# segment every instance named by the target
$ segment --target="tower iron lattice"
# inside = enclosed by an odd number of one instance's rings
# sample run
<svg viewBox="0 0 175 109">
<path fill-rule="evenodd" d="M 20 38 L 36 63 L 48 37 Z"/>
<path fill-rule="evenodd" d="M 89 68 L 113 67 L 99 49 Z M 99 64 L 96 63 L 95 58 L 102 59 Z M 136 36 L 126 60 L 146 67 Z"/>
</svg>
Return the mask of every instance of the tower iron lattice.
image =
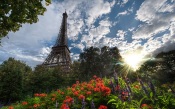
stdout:
<svg viewBox="0 0 175 109">
<path fill-rule="evenodd" d="M 58 36 L 58 37 L 55 44 L 52 48 L 51 52 L 50 53 L 43 63 L 42 65 L 45 65 L 50 67 L 54 67 L 60 65 L 63 69 L 67 71 L 68 70 L 70 69 L 71 60 L 70 55 L 70 51 L 68 47 L 68 43 L 67 39 L 68 41 L 67 32 L 67 20 L 68 16 L 66 12 L 64 14 L 63 12 L 63 17 L 62 22 Z"/>
</svg>

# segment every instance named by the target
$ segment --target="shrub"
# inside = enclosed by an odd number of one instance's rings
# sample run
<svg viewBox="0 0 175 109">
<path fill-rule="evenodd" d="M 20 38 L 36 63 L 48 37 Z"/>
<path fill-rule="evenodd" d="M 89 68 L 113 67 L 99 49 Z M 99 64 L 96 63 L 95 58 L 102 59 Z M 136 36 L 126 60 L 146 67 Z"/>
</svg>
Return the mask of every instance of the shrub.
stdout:
<svg viewBox="0 0 175 109">
<path fill-rule="evenodd" d="M 32 108 L 41 109 L 51 109 L 55 108 L 62 109 L 127 109 L 125 108 L 134 109 L 159 109 L 157 108 L 164 109 L 174 109 L 175 107 L 175 100 L 173 90 L 172 90 L 165 88 L 160 88 L 156 87 L 150 82 L 147 84 L 142 81 L 143 80 L 138 79 L 138 81 L 131 83 L 128 78 L 123 79 L 121 78 L 115 77 L 110 79 L 104 78 L 103 79 L 95 76 L 88 82 L 81 82 L 81 83 L 78 81 L 70 87 L 63 89 L 59 89 L 49 94 L 41 93 L 36 93 L 33 98 L 29 98 L 22 102 L 13 104 L 13 105 L 6 107 L 1 108 L 4 109 L 28 109 Z"/>
</svg>

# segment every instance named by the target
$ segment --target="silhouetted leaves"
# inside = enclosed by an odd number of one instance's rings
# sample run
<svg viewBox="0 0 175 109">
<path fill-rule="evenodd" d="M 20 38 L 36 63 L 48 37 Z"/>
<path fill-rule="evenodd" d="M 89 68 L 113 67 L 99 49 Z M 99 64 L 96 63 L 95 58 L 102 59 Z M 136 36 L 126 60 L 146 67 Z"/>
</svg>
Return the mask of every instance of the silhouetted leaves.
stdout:
<svg viewBox="0 0 175 109">
<path fill-rule="evenodd" d="M 42 5 L 43 0 L 24 0 L 26 1 L 20 0 L 1 0 L 0 3 L 0 38 L 4 37 L 11 31 L 15 32 L 18 31 L 21 26 L 22 28 L 22 24 L 27 23 L 31 23 L 29 24 L 36 23 L 38 20 L 38 15 L 43 15 L 46 10 L 46 8 Z M 46 5 L 47 5 L 51 3 L 51 0 L 45 0 Z"/>
<path fill-rule="evenodd" d="M 173 51 L 172 51 L 165 53 L 164 52 L 160 53 L 153 59 L 147 61 L 143 64 L 139 70 L 139 73 L 140 71 L 142 77 L 146 77 L 151 79 L 151 78 L 156 80 L 160 82 L 161 84 L 169 82 L 169 83 L 173 83 L 175 80 L 175 50 Z"/>
<path fill-rule="evenodd" d="M 101 49 L 99 48 L 90 47 L 90 48 L 84 50 L 84 52 L 80 54 L 80 60 L 79 58 L 80 66 L 80 72 L 82 72 L 82 76 L 88 78 L 92 77 L 93 75 L 97 75 L 101 77 L 113 75 L 111 74 L 116 66 L 116 62 L 117 64 L 120 60 L 121 62 L 121 57 L 119 51 L 117 47 L 111 48 L 110 48 L 106 46 L 102 47 Z"/>
</svg>

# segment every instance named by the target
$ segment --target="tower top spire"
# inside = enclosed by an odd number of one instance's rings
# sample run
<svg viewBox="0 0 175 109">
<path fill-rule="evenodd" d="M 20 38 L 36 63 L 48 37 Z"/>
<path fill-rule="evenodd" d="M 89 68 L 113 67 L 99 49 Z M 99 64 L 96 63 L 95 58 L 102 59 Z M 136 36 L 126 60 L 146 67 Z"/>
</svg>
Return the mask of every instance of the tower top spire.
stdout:
<svg viewBox="0 0 175 109">
<path fill-rule="evenodd" d="M 54 47 L 59 46 L 68 46 L 67 39 L 67 20 L 68 14 L 67 16 L 66 10 L 64 14 L 63 12 L 63 17 L 62 22 L 58 36 L 58 37 L 54 46 Z"/>
<path fill-rule="evenodd" d="M 63 14 L 63 18 L 66 17 L 67 19 L 68 16 L 66 12 L 66 8 L 65 11 Z"/>
</svg>

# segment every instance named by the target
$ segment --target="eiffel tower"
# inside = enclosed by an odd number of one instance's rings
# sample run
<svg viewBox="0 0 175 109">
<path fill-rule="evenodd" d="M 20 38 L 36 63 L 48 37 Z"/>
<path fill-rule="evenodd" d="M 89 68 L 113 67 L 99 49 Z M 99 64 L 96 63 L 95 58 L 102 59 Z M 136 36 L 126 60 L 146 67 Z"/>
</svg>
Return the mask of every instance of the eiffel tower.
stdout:
<svg viewBox="0 0 175 109">
<path fill-rule="evenodd" d="M 63 17 L 62 22 L 58 36 L 58 37 L 55 44 L 52 48 L 52 50 L 48 56 L 43 63 L 43 65 L 49 66 L 50 67 L 54 67 L 59 65 L 66 71 L 70 69 L 71 60 L 70 55 L 70 51 L 68 47 L 67 36 L 67 18 L 68 16 L 66 12 L 64 14 L 63 12 Z"/>
</svg>

